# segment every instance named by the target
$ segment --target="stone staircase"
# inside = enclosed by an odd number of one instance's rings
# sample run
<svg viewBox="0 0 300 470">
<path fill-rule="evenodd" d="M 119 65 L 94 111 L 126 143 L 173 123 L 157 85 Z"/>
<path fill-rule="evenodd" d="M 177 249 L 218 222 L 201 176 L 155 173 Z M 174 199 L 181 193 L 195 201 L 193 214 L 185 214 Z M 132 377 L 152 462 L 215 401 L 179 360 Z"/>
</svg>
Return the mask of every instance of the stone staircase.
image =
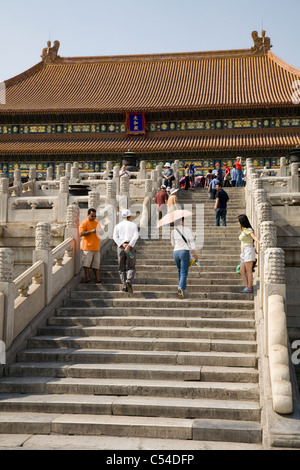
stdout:
<svg viewBox="0 0 300 470">
<path fill-rule="evenodd" d="M 101 265 L 102 285 L 81 284 L 37 333 L 28 340 L 27 348 L 18 354 L 17 362 L 6 366 L 6 376 L 0 379 L 0 432 L 8 434 L 41 434 L 112 436 L 164 439 L 245 443 L 261 444 L 262 439 L 259 380 L 253 294 L 239 294 L 242 287 L 241 277 L 234 271 L 239 258 L 237 215 L 244 211 L 244 188 L 229 188 L 227 227 L 215 227 L 213 201 L 208 201 L 206 191 L 199 189 L 179 193 L 180 203 L 205 204 L 205 242 L 201 252 L 201 271 L 195 265 L 190 269 L 186 296 L 182 301 L 177 298 L 177 273 L 169 240 L 139 240 L 137 247 L 137 270 L 133 294 L 121 293 L 118 275 L 116 249 Z"/>
</svg>

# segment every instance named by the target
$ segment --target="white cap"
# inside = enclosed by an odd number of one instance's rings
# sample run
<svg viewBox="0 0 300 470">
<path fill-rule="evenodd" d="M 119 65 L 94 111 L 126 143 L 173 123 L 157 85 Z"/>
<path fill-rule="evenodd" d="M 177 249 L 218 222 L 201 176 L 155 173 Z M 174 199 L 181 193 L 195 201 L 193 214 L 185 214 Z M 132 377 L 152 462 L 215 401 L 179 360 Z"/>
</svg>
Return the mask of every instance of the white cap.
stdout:
<svg viewBox="0 0 300 470">
<path fill-rule="evenodd" d="M 179 189 L 172 189 L 171 191 L 171 195 L 176 193 L 178 190 Z"/>
<path fill-rule="evenodd" d="M 171 163 L 167 163 L 163 166 L 168 167 L 172 166 L 169 164 Z"/>
<path fill-rule="evenodd" d="M 166 189 L 166 185 L 161 185 L 161 189 Z"/>
<path fill-rule="evenodd" d="M 122 216 L 123 218 L 127 218 L 127 217 L 131 216 L 131 212 L 130 209 L 124 209 L 122 212 Z"/>
</svg>

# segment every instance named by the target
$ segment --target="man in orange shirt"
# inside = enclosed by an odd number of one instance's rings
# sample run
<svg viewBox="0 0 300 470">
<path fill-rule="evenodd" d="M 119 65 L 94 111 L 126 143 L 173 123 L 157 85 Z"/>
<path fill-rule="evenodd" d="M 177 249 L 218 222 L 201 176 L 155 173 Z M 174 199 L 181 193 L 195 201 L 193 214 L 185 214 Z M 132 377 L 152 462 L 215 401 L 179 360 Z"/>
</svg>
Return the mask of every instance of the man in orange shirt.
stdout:
<svg viewBox="0 0 300 470">
<path fill-rule="evenodd" d="M 96 283 L 101 283 L 99 274 L 100 262 L 100 236 L 104 233 L 102 228 L 100 224 L 96 219 L 96 210 L 91 208 L 88 211 L 88 218 L 81 223 L 79 229 L 79 233 L 82 238 L 81 245 L 81 249 L 83 253 L 83 264 L 85 276 L 85 282 L 87 283 L 91 282 L 89 272 L 91 267 L 94 271 L 96 279 Z"/>
</svg>

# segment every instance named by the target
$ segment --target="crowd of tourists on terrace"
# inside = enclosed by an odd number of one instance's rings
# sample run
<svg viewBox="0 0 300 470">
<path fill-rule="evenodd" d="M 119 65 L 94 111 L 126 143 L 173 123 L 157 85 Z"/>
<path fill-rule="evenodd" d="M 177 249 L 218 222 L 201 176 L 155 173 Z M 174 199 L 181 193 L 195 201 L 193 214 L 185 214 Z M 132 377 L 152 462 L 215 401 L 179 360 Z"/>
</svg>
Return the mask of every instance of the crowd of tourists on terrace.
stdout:
<svg viewBox="0 0 300 470">
<path fill-rule="evenodd" d="M 246 169 L 243 169 L 242 161 L 242 157 L 237 157 L 235 162 L 231 167 L 226 162 L 222 164 L 216 163 L 214 168 L 209 170 L 205 175 L 197 175 L 197 169 L 194 163 L 186 164 L 184 170 L 184 175 L 180 180 L 180 184 L 181 188 L 186 190 L 198 187 L 206 188 L 210 193 L 210 188 L 214 187 L 217 182 L 221 183 L 223 187 L 240 187 L 246 185 Z"/>
</svg>

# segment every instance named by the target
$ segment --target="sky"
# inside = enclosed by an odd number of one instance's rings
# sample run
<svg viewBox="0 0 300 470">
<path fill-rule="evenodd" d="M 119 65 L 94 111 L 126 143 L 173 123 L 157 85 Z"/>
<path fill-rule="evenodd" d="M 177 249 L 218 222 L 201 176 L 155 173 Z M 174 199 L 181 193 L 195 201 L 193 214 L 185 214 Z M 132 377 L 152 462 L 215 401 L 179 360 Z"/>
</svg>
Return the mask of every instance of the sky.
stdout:
<svg viewBox="0 0 300 470">
<path fill-rule="evenodd" d="M 300 0 L 126 0 L 52 0 L 45 2 L 38 0 L 0 0 L 0 81 L 14 77 L 40 62 L 42 50 L 47 44 L 47 40 L 60 40 L 59 56 L 63 57 L 124 55 L 225 50 L 251 48 L 253 44 L 251 32 L 255 30 L 261 35 L 261 29 L 266 30 L 266 36 L 271 37 L 272 52 L 291 65 L 300 69 Z"/>
</svg>

